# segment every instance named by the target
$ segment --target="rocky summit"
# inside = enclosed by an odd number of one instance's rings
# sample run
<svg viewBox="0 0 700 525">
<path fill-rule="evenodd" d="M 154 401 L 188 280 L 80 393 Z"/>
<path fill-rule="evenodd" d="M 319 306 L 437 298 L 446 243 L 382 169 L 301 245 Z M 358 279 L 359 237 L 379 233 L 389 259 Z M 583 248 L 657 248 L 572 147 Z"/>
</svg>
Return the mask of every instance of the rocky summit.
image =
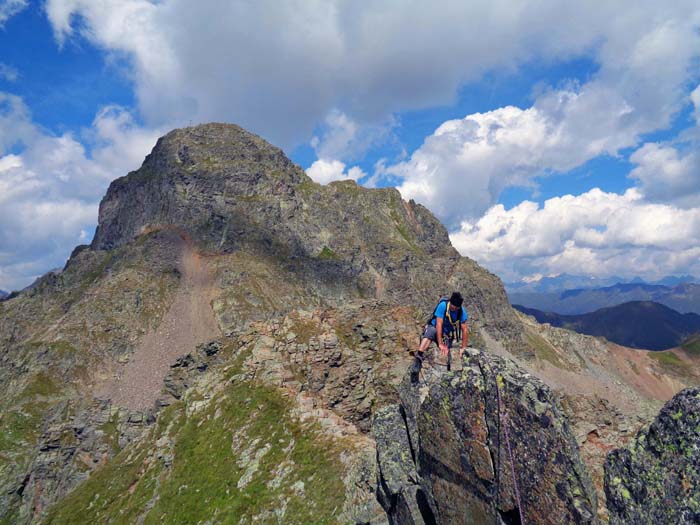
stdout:
<svg viewBox="0 0 700 525">
<path fill-rule="evenodd" d="M 276 147 L 234 125 L 210 124 L 171 132 L 160 139 L 140 169 L 112 183 L 100 206 L 99 223 L 91 249 L 108 250 L 127 244 L 147 232 L 173 226 L 207 254 L 244 254 L 269 260 L 303 286 L 303 300 L 329 301 L 356 297 L 390 297 L 400 302 L 427 306 L 452 289 L 461 289 L 482 325 L 498 334 L 517 336 L 515 319 L 500 281 L 454 250 L 443 225 L 424 206 L 402 200 L 396 188 L 368 190 L 351 181 L 337 182 L 324 186 L 315 183 Z M 270 276 L 269 290 L 259 290 L 271 306 L 281 309 L 275 277 Z"/>
<path fill-rule="evenodd" d="M 647 355 L 537 322 L 512 310 L 499 279 L 453 249 L 446 230 L 424 206 L 402 200 L 396 188 L 368 189 L 348 181 L 317 185 L 278 148 L 234 125 L 208 124 L 174 131 L 161 138 L 140 168 L 112 182 L 100 206 L 98 228 L 90 246 L 77 246 L 62 270 L 47 273 L 31 287 L 0 300 L 0 493 L 0 524 L 123 523 L 392 523 L 589 523 L 633 519 L 662 507 L 636 490 L 632 478 L 644 479 L 659 451 L 668 451 L 661 464 L 683 472 L 696 461 L 694 406 L 687 394 L 680 408 L 663 409 L 663 434 L 651 427 L 622 471 L 607 478 L 608 504 L 603 489 L 603 462 L 609 451 L 629 443 L 660 406 L 685 386 L 697 383 L 696 356 L 689 350 Z M 444 358 L 430 353 L 417 383 L 407 373 L 424 322 L 440 296 L 460 289 L 470 316 L 470 350 L 448 370 Z M 663 482 L 668 515 L 688 517 L 693 505 L 676 497 L 677 484 Z M 694 498 L 695 478 L 685 476 L 679 487 Z M 659 444 L 649 461 L 642 451 L 651 442 Z M 674 462 L 670 447 L 682 445 L 684 455 Z M 611 454 L 611 466 L 625 454 Z"/>
</svg>

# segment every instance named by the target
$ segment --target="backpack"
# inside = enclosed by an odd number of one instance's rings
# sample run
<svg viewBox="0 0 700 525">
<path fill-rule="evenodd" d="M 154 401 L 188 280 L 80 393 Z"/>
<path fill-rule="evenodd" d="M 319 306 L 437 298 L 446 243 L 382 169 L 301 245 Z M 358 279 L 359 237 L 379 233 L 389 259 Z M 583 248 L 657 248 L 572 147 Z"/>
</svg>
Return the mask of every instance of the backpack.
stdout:
<svg viewBox="0 0 700 525">
<path fill-rule="evenodd" d="M 449 314 L 449 297 L 442 297 L 436 305 L 433 311 L 432 316 L 428 319 L 427 324 L 432 324 L 432 321 L 437 318 L 436 314 L 437 308 L 444 302 L 446 303 L 444 323 L 445 322 L 449 323 L 452 327 L 453 331 L 453 337 L 455 341 L 461 341 L 461 307 L 460 310 L 460 314 L 457 321 L 453 323 Z M 445 326 L 443 323 L 443 327 Z"/>
</svg>

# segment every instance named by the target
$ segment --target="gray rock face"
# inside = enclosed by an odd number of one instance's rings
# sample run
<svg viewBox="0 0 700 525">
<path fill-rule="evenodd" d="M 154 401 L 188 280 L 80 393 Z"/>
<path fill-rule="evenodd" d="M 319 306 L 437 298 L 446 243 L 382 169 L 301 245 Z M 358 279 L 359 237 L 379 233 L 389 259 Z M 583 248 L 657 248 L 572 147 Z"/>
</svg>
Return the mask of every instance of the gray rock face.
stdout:
<svg viewBox="0 0 700 525">
<path fill-rule="evenodd" d="M 76 248 L 62 271 L 45 274 L 34 286 L 0 301 L 0 382 L 8 386 L 0 404 L 0 434 L 12 437 L 0 440 L 0 456 L 9 460 L 0 467 L 0 522 L 28 523 L 144 431 L 154 414 L 130 414 L 93 399 L 96 385 L 128 359 L 145 333 L 161 322 L 183 281 L 178 260 L 181 237 L 211 265 L 214 296 L 212 308 L 224 333 L 245 327 L 255 320 L 280 318 L 298 308 L 342 309 L 356 301 L 377 301 L 370 323 L 363 315 L 347 309 L 334 320 L 323 318 L 323 333 L 337 338 L 321 338 L 305 318 L 293 323 L 296 334 L 278 343 L 317 400 L 366 432 L 377 404 L 396 401 L 393 379 L 402 375 L 395 358 L 381 370 L 372 361 L 379 348 L 387 356 L 396 349 L 395 336 L 411 339 L 403 347 L 414 348 L 418 332 L 415 311 L 426 317 L 439 296 L 459 289 L 463 294 L 474 332 L 486 331 L 505 344 L 520 337 L 519 325 L 498 278 L 459 254 L 450 244 L 447 231 L 427 209 L 413 202 L 404 202 L 396 189 L 365 189 L 348 180 L 323 186 L 313 182 L 278 149 L 235 125 L 212 124 L 174 131 L 161 139 L 140 169 L 113 182 L 101 204 L 98 230 L 91 245 Z M 221 357 L 193 347 L 191 354 L 172 364 L 160 406 L 174 402 Z"/>
<path fill-rule="evenodd" d="M 546 386 L 508 361 L 470 349 L 464 357 L 462 370 L 440 374 L 429 371 L 418 386 L 411 385 L 408 379 L 403 383 L 401 404 L 385 407 L 377 413 L 373 426 L 380 472 L 379 499 L 393 523 L 431 524 L 519 523 L 521 512 L 526 523 L 550 524 L 573 523 L 597 523 L 595 491 L 580 459 L 577 447 L 566 418 Z M 512 474 L 514 469 L 517 480 L 518 497 Z M 511 468 L 508 440 L 514 463 Z"/>
<path fill-rule="evenodd" d="M 179 358 L 170 366 L 171 370 L 164 380 L 164 388 L 166 395 L 157 401 L 157 406 L 165 406 L 169 405 L 172 399 L 180 399 L 184 393 L 191 385 L 193 380 L 198 376 L 206 372 L 211 365 L 218 362 L 217 355 L 221 348 L 221 343 L 215 340 L 199 346 L 197 350 Z"/>
<path fill-rule="evenodd" d="M 236 126 L 220 124 L 210 124 L 174 131 L 160 139 L 139 170 L 113 182 L 101 204 L 99 227 L 91 247 L 99 249 L 108 249 L 127 243 L 148 229 L 164 225 L 177 225 L 210 250 L 224 251 L 246 246 L 261 249 L 282 249 L 289 255 L 317 257 L 326 248 L 325 259 L 342 259 L 339 248 L 360 248 L 327 238 L 326 229 L 345 238 L 337 241 L 355 240 L 358 232 L 367 237 L 386 229 L 380 224 L 382 216 L 363 223 L 361 212 L 368 213 L 394 205 L 392 223 L 406 223 L 405 241 L 421 252 L 455 256 L 444 227 L 422 206 L 403 203 L 396 189 L 362 190 L 353 182 L 334 183 L 325 188 L 312 182 L 301 169 L 286 158 L 281 150 Z M 376 255 L 385 250 L 375 246 L 377 252 L 368 254 Z"/>
<path fill-rule="evenodd" d="M 404 202 L 395 188 L 366 189 L 349 180 L 323 186 L 315 183 L 276 147 L 234 125 L 209 124 L 191 128 L 176 130 L 161 138 L 140 169 L 114 181 L 100 205 L 99 224 L 91 249 L 109 250 L 130 242 L 143 233 L 164 227 L 175 228 L 208 253 L 225 254 L 245 251 L 274 261 L 302 280 L 309 291 L 329 302 L 360 296 L 389 297 L 430 309 L 439 295 L 458 289 L 462 291 L 475 320 L 507 337 L 518 337 L 517 324 L 500 281 L 467 258 L 460 257 L 450 243 L 446 229 L 426 208 L 414 202 Z"/>
<path fill-rule="evenodd" d="M 700 388 L 690 388 L 682 391 L 664 406 L 655 420 L 649 427 L 639 432 L 636 438 L 628 448 L 616 449 L 608 455 L 605 466 L 605 488 L 611 525 L 676 523 L 681 524 L 700 523 Z"/>
<path fill-rule="evenodd" d="M 38 522 L 43 512 L 108 461 L 122 448 L 141 435 L 145 428 L 156 420 L 152 411 L 146 413 L 130 412 L 113 406 L 108 402 L 96 400 L 77 409 L 66 402 L 59 403 L 46 419 L 33 462 L 24 476 L 13 489 L 4 503 L 11 504 L 13 497 L 24 502 L 17 515 L 18 523 Z"/>
</svg>

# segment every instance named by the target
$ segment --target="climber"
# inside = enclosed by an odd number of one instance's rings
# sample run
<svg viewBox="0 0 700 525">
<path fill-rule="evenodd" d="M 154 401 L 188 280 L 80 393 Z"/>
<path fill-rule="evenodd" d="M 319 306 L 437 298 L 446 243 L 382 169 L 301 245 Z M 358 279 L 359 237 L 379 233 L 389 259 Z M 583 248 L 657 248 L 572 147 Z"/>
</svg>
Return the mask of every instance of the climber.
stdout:
<svg viewBox="0 0 700 525">
<path fill-rule="evenodd" d="M 450 363 L 450 349 L 453 341 L 460 341 L 460 358 L 466 348 L 468 340 L 467 310 L 462 306 L 463 298 L 459 292 L 455 292 L 448 298 L 442 298 L 436 306 L 422 333 L 420 344 L 410 371 L 412 381 L 417 382 L 424 358 L 424 354 L 431 342 L 435 342 L 443 356 L 447 357 L 448 371 Z"/>
</svg>

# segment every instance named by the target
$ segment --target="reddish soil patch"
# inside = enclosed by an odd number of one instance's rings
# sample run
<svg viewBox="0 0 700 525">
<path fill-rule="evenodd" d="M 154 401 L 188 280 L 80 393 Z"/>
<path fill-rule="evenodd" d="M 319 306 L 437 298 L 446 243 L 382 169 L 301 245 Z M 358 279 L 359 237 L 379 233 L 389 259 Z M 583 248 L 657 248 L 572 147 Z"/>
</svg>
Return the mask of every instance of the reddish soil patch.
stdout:
<svg viewBox="0 0 700 525">
<path fill-rule="evenodd" d="M 639 393 L 648 398 L 666 402 L 687 385 L 672 377 L 667 373 L 658 373 L 658 366 L 649 355 L 648 351 L 632 349 L 609 343 L 611 365 L 615 368 L 626 383 L 632 385 Z"/>
<path fill-rule="evenodd" d="M 126 365 L 120 365 L 115 376 L 98 391 L 97 397 L 112 399 L 113 404 L 135 410 L 140 410 L 151 407 L 160 394 L 164 379 L 171 365 L 177 358 L 194 350 L 197 345 L 207 342 L 220 336 L 220 331 L 210 304 L 214 294 L 213 276 L 205 258 L 196 252 L 191 243 L 181 236 L 177 236 L 176 247 L 180 253 L 178 266 L 182 276 L 181 285 L 170 307 L 157 327 L 145 334 Z"/>
</svg>

